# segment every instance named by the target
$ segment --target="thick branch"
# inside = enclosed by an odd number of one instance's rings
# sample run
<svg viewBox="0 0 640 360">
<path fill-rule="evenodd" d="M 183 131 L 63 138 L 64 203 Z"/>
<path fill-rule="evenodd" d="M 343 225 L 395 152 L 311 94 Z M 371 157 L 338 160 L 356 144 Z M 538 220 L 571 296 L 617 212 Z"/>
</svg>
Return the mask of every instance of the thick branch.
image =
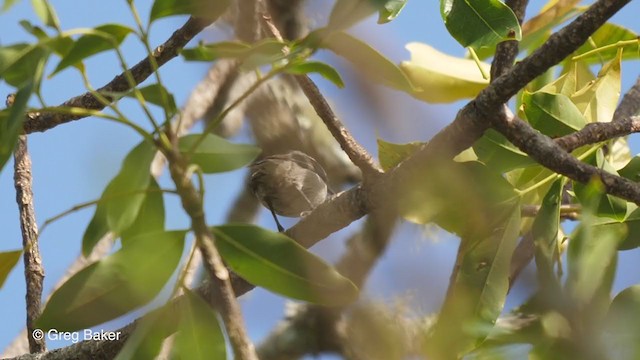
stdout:
<svg viewBox="0 0 640 360">
<path fill-rule="evenodd" d="M 518 41 L 514 40 L 501 42 L 497 45 L 495 54 L 491 68 L 491 80 L 493 81 L 510 70 L 514 62 L 519 51 Z M 516 16 L 520 24 L 522 24 L 525 14 L 526 7 L 528 4 L 528 0 L 508 0 L 504 3 L 510 7 Z"/>
<path fill-rule="evenodd" d="M 163 65 L 178 55 L 178 51 L 182 48 L 197 34 L 207 26 L 211 24 L 211 21 L 192 17 L 180 28 L 173 33 L 169 39 L 159 46 L 153 52 L 153 56 L 159 67 Z M 58 113 L 48 113 L 29 114 L 26 118 L 24 124 L 24 133 L 43 132 L 64 123 L 83 118 L 84 116 L 71 115 Z M 94 97 L 89 91 L 84 94 L 73 98 L 66 101 L 59 106 L 64 107 L 77 107 L 95 110 L 100 110 L 104 108 L 104 104 Z M 124 92 L 131 89 L 125 75 L 124 71 L 98 90 L 106 96 L 110 93 L 115 92 Z M 149 58 L 145 58 L 130 69 L 129 69 L 137 85 L 142 82 L 154 72 Z"/>
</svg>

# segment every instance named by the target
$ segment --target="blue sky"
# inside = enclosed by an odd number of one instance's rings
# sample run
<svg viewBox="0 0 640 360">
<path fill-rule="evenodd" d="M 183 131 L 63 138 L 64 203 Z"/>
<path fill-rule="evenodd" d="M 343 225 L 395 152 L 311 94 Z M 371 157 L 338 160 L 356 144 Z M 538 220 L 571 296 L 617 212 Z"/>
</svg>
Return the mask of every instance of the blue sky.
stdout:
<svg viewBox="0 0 640 360">
<path fill-rule="evenodd" d="M 58 127 L 43 134 L 33 134 L 28 138 L 33 164 L 36 214 L 39 223 L 79 203 L 96 199 L 119 168 L 124 155 L 140 140 L 134 132 L 123 126 L 92 117 Z M 436 240 L 416 227 L 403 223 L 391 247 L 373 273 L 364 292 L 368 298 L 391 301 L 398 296 L 408 300 L 422 313 L 436 311 L 441 301 L 458 243 L 444 236 Z M 395 107 L 387 112 L 373 111 L 371 106 L 355 95 L 360 90 L 349 66 L 332 55 L 320 52 L 319 57 L 336 65 L 343 74 L 348 87 L 339 89 L 319 78 L 319 86 L 336 105 L 338 112 L 359 141 L 374 153 L 376 136 L 395 142 L 424 141 L 452 120 L 461 104 L 427 105 L 398 92 L 374 87 L 376 93 Z M 452 55 L 464 56 L 464 49 L 448 35 L 440 17 L 438 2 L 410 0 L 399 18 L 390 24 L 381 26 L 371 19 L 353 28 L 352 33 L 370 43 L 395 62 L 409 59 L 404 44 L 415 41 L 424 42 Z M 40 241 L 46 274 L 45 291 L 53 285 L 79 253 L 82 234 L 93 213 L 93 209 L 77 212 L 51 225 L 42 235 Z M 91 27 L 113 21 L 135 26 L 124 1 L 51 1 L 58 12 L 63 29 Z M 24 280 L 20 263 L 0 291 L 0 349 L 4 348 L 24 325 Z M 261 339 L 282 315 L 282 299 L 263 290 L 256 290 L 241 298 L 250 334 L 255 341 Z M 12 176 L 12 164 L 8 164 L 0 175 L 0 251 L 19 249 L 21 242 Z M 222 223 L 228 205 L 240 189 L 242 170 L 231 173 L 207 177 L 207 216 L 211 224 Z M 180 105 L 184 103 L 190 91 L 206 72 L 208 64 L 186 63 L 176 58 L 161 69 L 162 76 Z M 0 43 L 4 45 L 32 39 L 17 23 L 21 18 L 39 24 L 28 1 L 20 1 L 9 12 L 0 14 Z M 84 92 L 80 76 L 71 68 L 44 83 L 44 97 L 51 106 Z M 103 85 L 121 71 L 114 54 L 105 54 L 86 60 L 89 77 L 95 88 Z M 616 291 L 640 281 L 635 265 L 639 259 L 637 251 L 622 252 Z M 318 245 L 312 250 L 329 260 L 337 260 L 343 248 L 343 239 L 358 228 L 353 225 Z M 173 17 L 158 21 L 152 27 L 151 44 L 161 44 L 187 18 Z M 187 222 L 175 197 L 165 197 L 168 228 L 185 228 Z M 637 16 L 640 12 L 640 3 L 633 2 L 612 20 L 638 32 Z M 144 56 L 143 48 L 132 36 L 122 45 L 127 61 L 133 65 Z M 640 73 L 639 62 L 623 63 L 623 93 L 634 83 Z M 138 108 L 132 101 L 120 106 L 132 118 L 144 119 Z M 116 328 L 131 321 L 134 315 L 99 327 L 106 329 Z M 143 18 L 147 17 L 151 2 L 138 1 L 137 5 Z M 540 8 L 545 2 L 533 0 L 529 8 L 529 15 Z M 267 227 L 272 227 L 270 216 L 264 211 L 260 222 Z M 4 84 L 0 84 L 2 98 L 12 90 Z M 638 153 L 638 142 L 631 136 L 634 155 Z M 322 26 L 323 14 L 311 19 Z M 52 342 L 50 348 L 65 346 L 65 342 Z M 517 304 L 518 296 L 508 300 L 508 306 Z M 165 176 L 160 183 L 170 187 Z M 294 220 L 286 220 L 285 226 L 293 224 Z"/>
</svg>

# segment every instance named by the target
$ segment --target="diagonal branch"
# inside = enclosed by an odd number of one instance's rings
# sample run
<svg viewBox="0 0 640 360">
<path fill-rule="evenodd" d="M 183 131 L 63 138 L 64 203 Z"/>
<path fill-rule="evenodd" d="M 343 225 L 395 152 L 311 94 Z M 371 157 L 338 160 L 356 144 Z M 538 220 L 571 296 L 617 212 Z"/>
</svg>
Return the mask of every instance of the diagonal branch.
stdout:
<svg viewBox="0 0 640 360">
<path fill-rule="evenodd" d="M 575 132 L 553 140 L 568 153 L 582 146 L 593 144 L 628 135 L 632 133 L 640 132 L 640 116 L 632 116 L 615 121 L 604 123 L 600 122 L 587 124 L 584 128 Z"/>
<path fill-rule="evenodd" d="M 182 27 L 177 30 L 161 45 L 156 48 L 153 52 L 153 56 L 159 68 L 178 55 L 178 51 L 182 48 L 194 37 L 206 27 L 212 23 L 210 20 L 191 17 Z M 28 134 L 34 132 L 43 132 L 62 124 L 83 118 L 84 116 L 45 112 L 43 113 L 29 114 L 26 118 L 24 124 L 24 131 Z M 59 106 L 64 107 L 77 107 L 95 110 L 100 110 L 104 108 L 104 104 L 88 91 L 86 93 L 73 98 L 66 101 Z M 129 69 L 137 85 L 141 83 L 153 73 L 153 68 L 149 58 L 145 58 Z M 101 93 L 106 94 L 114 92 L 123 92 L 131 90 L 124 71 L 97 91 Z"/>
</svg>

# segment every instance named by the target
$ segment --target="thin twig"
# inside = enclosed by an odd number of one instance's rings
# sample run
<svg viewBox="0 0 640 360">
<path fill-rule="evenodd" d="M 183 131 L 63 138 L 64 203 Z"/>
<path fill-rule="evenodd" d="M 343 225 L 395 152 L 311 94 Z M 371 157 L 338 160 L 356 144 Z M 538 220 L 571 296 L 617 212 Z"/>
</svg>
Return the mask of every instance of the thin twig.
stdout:
<svg viewBox="0 0 640 360">
<path fill-rule="evenodd" d="M 153 50 L 153 56 L 158 67 L 163 65 L 178 55 L 178 51 L 182 48 L 201 31 L 213 22 L 207 20 L 191 17 L 184 25 L 173 33 L 168 40 Z M 24 130 L 27 134 L 34 132 L 43 132 L 61 124 L 80 119 L 85 116 L 43 112 L 45 113 L 29 114 L 24 123 Z M 102 109 L 106 106 L 90 92 L 89 92 L 66 101 L 59 106 L 66 107 L 77 107 L 96 110 Z M 126 77 L 127 72 L 124 72 L 96 91 L 107 95 L 113 93 L 125 92 L 131 89 Z M 132 74 L 137 85 L 149 77 L 153 72 L 152 62 L 147 56 L 127 71 Z"/>
<path fill-rule="evenodd" d="M 584 128 L 575 132 L 553 140 L 567 152 L 571 152 L 576 149 L 582 146 L 593 144 L 625 136 L 633 133 L 640 132 L 640 116 L 634 116 L 606 123 L 599 122 L 587 124 Z"/>
</svg>

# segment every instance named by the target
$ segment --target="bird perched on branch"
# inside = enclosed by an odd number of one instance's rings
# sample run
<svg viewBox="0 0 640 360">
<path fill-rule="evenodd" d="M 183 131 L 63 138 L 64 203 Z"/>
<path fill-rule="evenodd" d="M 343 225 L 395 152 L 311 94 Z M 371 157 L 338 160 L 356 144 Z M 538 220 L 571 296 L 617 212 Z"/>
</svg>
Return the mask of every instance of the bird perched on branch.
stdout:
<svg viewBox="0 0 640 360">
<path fill-rule="evenodd" d="M 257 161 L 250 166 L 250 173 L 249 187 L 262 204 L 270 210 L 280 232 L 285 231 L 278 220 L 276 214 L 288 217 L 299 217 L 312 210 L 326 200 L 331 192 L 327 184 L 327 176 L 321 165 L 313 158 L 300 151 L 292 151 L 287 153 L 268 156 Z"/>
</svg>

